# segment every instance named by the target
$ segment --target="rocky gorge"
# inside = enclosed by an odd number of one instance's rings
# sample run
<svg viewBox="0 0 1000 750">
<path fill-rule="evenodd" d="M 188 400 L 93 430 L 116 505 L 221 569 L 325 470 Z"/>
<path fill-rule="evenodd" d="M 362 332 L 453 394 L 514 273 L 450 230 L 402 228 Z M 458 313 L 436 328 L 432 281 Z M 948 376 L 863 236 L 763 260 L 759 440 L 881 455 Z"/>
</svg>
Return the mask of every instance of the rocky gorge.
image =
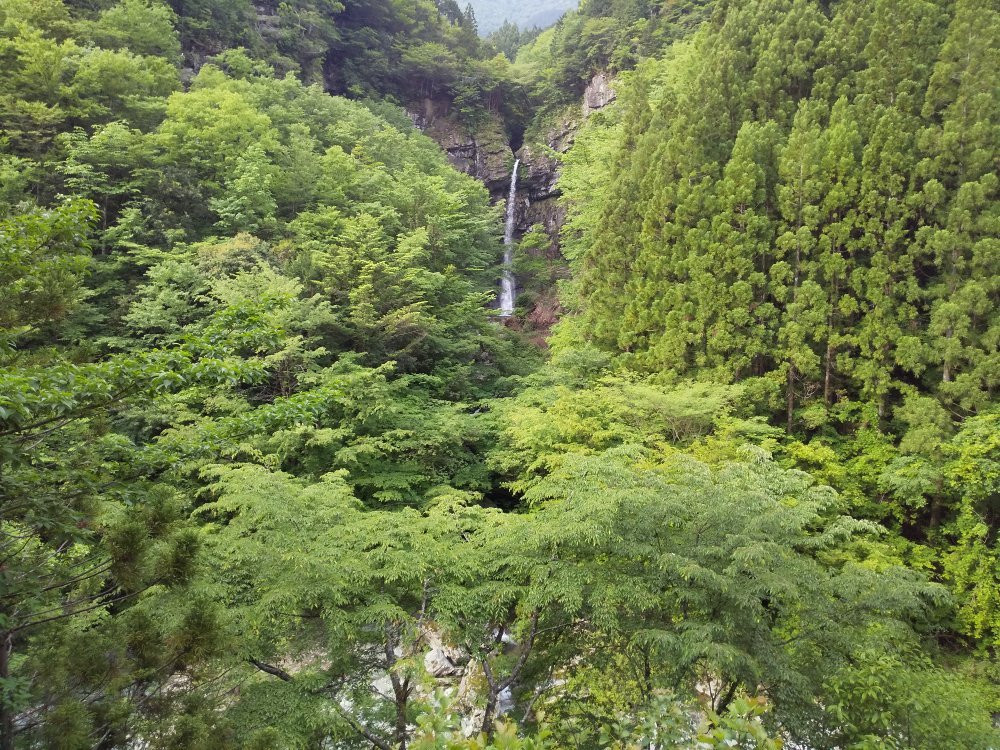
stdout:
<svg viewBox="0 0 1000 750">
<path fill-rule="evenodd" d="M 454 167 L 482 182 L 490 192 L 494 204 L 507 201 L 513 166 L 519 164 L 514 214 L 514 238 L 519 241 L 530 233 L 542 233 L 544 239 L 522 244 L 519 250 L 547 271 L 542 278 L 520 285 L 518 290 L 526 292 L 520 300 L 522 315 L 509 322 L 539 333 L 536 338 L 539 344 L 558 317 L 559 307 L 553 282 L 567 275 L 565 260 L 560 253 L 560 233 L 565 217 L 559 185 L 561 158 L 572 146 L 578 129 L 589 116 L 613 103 L 616 97 L 612 75 L 601 71 L 592 77 L 578 103 L 536 114 L 523 133 L 512 138 L 500 114 L 494 111 L 473 129 L 461 123 L 444 100 L 425 98 L 419 107 L 410 106 L 406 111 L 415 126 L 439 144 Z"/>
</svg>

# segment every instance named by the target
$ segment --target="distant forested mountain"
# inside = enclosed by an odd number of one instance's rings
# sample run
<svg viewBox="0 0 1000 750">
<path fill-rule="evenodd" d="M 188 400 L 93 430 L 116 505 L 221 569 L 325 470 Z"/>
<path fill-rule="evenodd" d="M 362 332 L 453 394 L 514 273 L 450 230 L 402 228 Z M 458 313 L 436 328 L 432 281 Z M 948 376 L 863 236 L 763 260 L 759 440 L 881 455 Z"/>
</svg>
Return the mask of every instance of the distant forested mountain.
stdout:
<svg viewBox="0 0 1000 750">
<path fill-rule="evenodd" d="M 470 4 L 474 10 L 480 32 L 489 33 L 499 28 L 507 19 L 522 28 L 543 27 L 551 25 L 565 12 L 578 6 L 577 0 L 538 0 L 534 2 L 527 2 L 523 0 L 471 0 Z"/>
</svg>

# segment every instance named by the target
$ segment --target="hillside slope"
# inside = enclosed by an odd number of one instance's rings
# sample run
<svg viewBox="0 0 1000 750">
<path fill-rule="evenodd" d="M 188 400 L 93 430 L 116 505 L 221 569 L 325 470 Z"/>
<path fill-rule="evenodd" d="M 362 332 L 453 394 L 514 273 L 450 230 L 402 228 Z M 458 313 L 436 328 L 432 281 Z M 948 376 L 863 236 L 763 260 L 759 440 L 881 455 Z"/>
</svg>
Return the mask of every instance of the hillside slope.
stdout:
<svg viewBox="0 0 1000 750">
<path fill-rule="evenodd" d="M 998 409 L 998 11 L 985 0 L 719 0 L 589 0 L 544 34 L 507 34 L 512 63 L 476 35 L 472 17 L 451 0 L 0 0 L 0 616 L 0 750 L 616 750 L 635 749 L 985 750 L 1000 747 L 1000 413 Z M 513 317 L 496 315 L 496 288 L 510 252 L 520 295 Z"/>
</svg>

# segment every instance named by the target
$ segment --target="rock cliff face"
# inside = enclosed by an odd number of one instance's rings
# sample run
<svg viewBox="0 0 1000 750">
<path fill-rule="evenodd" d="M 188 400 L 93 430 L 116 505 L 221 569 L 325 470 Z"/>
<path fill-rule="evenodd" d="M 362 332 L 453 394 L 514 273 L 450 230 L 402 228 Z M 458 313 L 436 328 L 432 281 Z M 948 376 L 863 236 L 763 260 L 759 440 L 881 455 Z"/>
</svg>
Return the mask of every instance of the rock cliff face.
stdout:
<svg viewBox="0 0 1000 750">
<path fill-rule="evenodd" d="M 504 125 L 499 117 L 491 114 L 488 120 L 471 134 L 449 115 L 449 105 L 445 100 L 423 99 L 422 107 L 408 109 L 408 113 L 415 126 L 438 143 L 446 153 L 449 160 L 455 168 L 478 179 L 485 184 L 494 196 L 505 195 L 515 157 L 508 143 Z"/>
<path fill-rule="evenodd" d="M 499 116 L 492 114 L 472 134 L 452 117 L 447 100 L 425 98 L 419 106 L 411 106 L 407 111 L 415 126 L 437 142 L 446 153 L 453 166 L 483 182 L 497 199 L 506 198 L 512 168 L 516 157 L 521 160 L 518 195 L 525 208 L 519 214 L 518 227 L 520 234 L 538 222 L 557 233 L 561 214 L 552 206 L 540 208 L 539 203 L 558 198 L 559 156 L 570 148 L 576 131 L 587 116 L 613 102 L 616 96 L 610 76 L 603 72 L 595 75 L 586 89 L 580 106 L 566 109 L 532 126 L 534 133 L 515 154 L 509 145 L 504 125 Z"/>
<path fill-rule="evenodd" d="M 558 320 L 561 310 L 556 289 L 557 280 L 568 277 L 568 269 L 560 251 L 560 231 L 565 220 L 566 210 L 559 199 L 561 195 L 558 184 L 561 168 L 561 156 L 571 148 L 576 132 L 588 116 L 612 103 L 616 96 L 610 77 L 605 72 L 595 75 L 585 91 L 581 104 L 543 118 L 534 124 L 517 154 L 522 163 L 518 195 L 518 227 L 520 236 L 536 227 L 545 234 L 540 237 L 534 231 L 521 246 L 521 252 L 530 258 L 534 267 L 543 269 L 523 296 L 531 301 L 525 307 L 524 323 L 542 345 L 551 326 Z"/>
<path fill-rule="evenodd" d="M 565 211 L 557 204 L 560 193 L 558 186 L 560 171 L 560 155 L 566 152 L 572 144 L 573 136 L 581 121 L 580 117 L 573 112 L 565 112 L 551 120 L 540 134 L 528 140 L 516 154 L 522 163 L 519 195 L 523 196 L 524 209 L 519 215 L 518 227 L 521 234 L 536 224 L 541 224 L 556 244 Z"/>
<path fill-rule="evenodd" d="M 516 153 L 523 165 L 520 180 L 521 192 L 525 193 L 527 205 L 520 223 L 522 232 L 537 224 L 542 225 L 551 237 L 554 249 L 558 250 L 558 235 L 565 216 L 565 211 L 558 203 L 559 196 L 558 181 L 560 173 L 560 156 L 572 146 L 576 131 L 590 114 L 603 108 L 615 101 L 616 93 L 612 86 L 612 81 L 607 73 L 598 73 L 593 78 L 584 93 L 581 106 L 568 109 L 552 117 L 542 126 L 535 125 L 535 137 L 526 139 L 525 145 Z"/>
<path fill-rule="evenodd" d="M 522 326 L 534 332 L 541 345 L 549 328 L 557 319 L 560 309 L 555 287 L 557 280 L 568 275 L 559 247 L 559 234 L 565 219 L 565 209 L 560 203 L 559 181 L 562 154 L 570 149 L 577 131 L 588 116 L 612 103 L 616 97 L 612 78 L 607 73 L 597 73 L 586 88 L 581 102 L 558 112 L 541 116 L 529 127 L 522 146 L 514 153 L 508 141 L 503 123 L 498 116 L 492 116 L 471 134 L 450 116 L 447 102 L 429 99 L 407 110 L 414 125 L 437 142 L 444 150 L 453 166 L 483 182 L 497 203 L 507 199 L 514 159 L 520 160 L 515 207 L 515 237 L 519 239 L 532 232 L 520 245 L 521 268 L 530 267 L 532 271 L 516 272 L 520 306 L 524 311 L 523 317 L 509 319 L 508 325 Z"/>
<path fill-rule="evenodd" d="M 595 75 L 585 91 L 583 97 L 582 115 L 586 117 L 593 112 L 602 109 L 615 101 L 617 94 L 613 87 L 611 77 L 606 73 L 602 72 Z"/>
</svg>

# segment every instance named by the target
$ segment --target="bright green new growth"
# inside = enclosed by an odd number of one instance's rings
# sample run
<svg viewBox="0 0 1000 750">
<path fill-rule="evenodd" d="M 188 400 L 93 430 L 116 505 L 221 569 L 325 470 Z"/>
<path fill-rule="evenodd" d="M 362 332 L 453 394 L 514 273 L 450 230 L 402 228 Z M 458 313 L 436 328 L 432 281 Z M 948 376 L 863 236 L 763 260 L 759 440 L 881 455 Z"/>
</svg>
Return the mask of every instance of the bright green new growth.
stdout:
<svg viewBox="0 0 1000 750">
<path fill-rule="evenodd" d="M 39 748 L 491 750 L 678 748 L 984 750 L 998 746 L 996 645 L 1000 642 L 998 356 L 998 12 L 982 0 L 587 1 L 550 30 L 477 37 L 476 12 L 448 0 L 0 0 L 0 695 L 0 750 Z M 614 75 L 617 98 L 551 152 L 566 213 L 558 253 L 540 223 L 520 240 L 516 269 L 525 299 L 563 300 L 547 354 L 488 314 L 501 258 L 502 218 L 486 188 L 456 170 L 409 118 L 433 112 L 479 149 L 478 128 L 503 124 L 515 145 L 560 122 L 596 72 Z M 538 189 L 538 165 L 523 164 L 523 198 Z"/>
</svg>

